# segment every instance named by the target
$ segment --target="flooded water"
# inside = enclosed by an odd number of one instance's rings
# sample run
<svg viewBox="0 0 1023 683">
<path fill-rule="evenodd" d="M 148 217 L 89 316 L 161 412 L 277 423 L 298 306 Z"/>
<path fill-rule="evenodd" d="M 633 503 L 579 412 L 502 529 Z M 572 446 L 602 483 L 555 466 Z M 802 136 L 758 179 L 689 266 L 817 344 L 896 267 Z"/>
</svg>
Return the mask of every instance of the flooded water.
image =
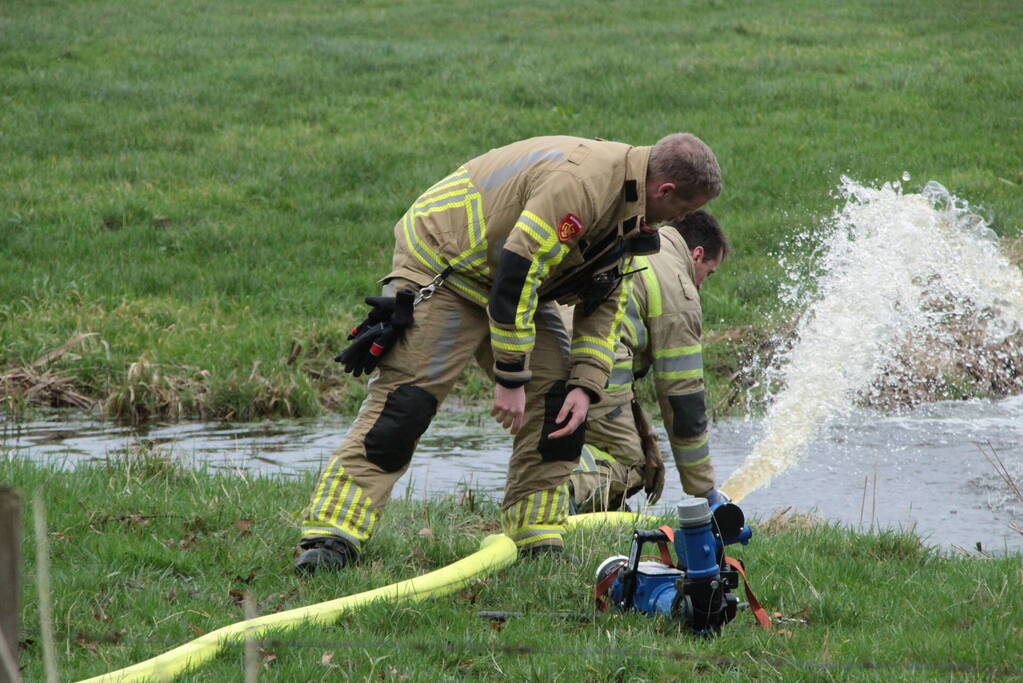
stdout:
<svg viewBox="0 0 1023 683">
<path fill-rule="evenodd" d="M 994 448 L 1017 483 L 1023 484 L 1023 396 L 1000 401 L 947 402 L 923 406 L 906 415 L 891 418 L 859 410 L 829 426 L 807 444 L 806 456 L 742 501 L 747 514 L 763 519 L 790 506 L 797 512 L 817 511 L 822 517 L 856 528 L 912 528 L 929 544 L 975 550 L 977 542 L 990 551 L 1023 551 L 1023 536 L 1009 525 L 1023 526 L 1023 502 L 1016 499 L 980 450 Z M 113 457 L 138 441 L 160 445 L 197 466 L 292 476 L 304 470 L 317 470 L 340 442 L 348 423 L 337 418 L 238 425 L 191 423 L 157 426 L 140 431 L 112 424 L 54 418 L 35 422 L 0 424 L 0 451 L 66 467 Z M 511 438 L 487 415 L 477 416 L 443 410 L 422 440 L 410 470 L 399 482 L 393 495 L 418 497 L 459 492 L 467 486 L 500 496 Z M 765 424 L 756 420 L 723 420 L 711 425 L 712 451 L 721 481 L 736 469 L 763 435 Z M 659 508 L 667 509 L 684 496 L 669 457 L 668 485 Z"/>
</svg>

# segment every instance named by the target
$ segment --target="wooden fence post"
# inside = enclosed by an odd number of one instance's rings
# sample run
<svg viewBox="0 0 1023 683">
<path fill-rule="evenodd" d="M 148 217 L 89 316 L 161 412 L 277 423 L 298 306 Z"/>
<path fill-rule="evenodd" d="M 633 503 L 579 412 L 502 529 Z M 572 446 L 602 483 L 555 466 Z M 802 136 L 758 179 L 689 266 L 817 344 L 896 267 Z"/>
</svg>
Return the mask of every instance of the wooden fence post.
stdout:
<svg viewBox="0 0 1023 683">
<path fill-rule="evenodd" d="M 0 491 L 0 642 L 0 683 L 16 683 L 21 680 L 18 671 L 18 628 L 20 579 L 21 501 L 17 490 L 4 486 Z"/>
</svg>

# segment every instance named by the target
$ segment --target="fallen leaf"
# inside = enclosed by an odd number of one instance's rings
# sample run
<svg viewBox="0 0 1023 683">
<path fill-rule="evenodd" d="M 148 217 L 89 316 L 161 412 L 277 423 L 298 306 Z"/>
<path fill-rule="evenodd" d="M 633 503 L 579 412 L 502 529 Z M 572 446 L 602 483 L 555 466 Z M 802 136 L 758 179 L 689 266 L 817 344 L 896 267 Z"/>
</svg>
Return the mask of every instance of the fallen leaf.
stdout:
<svg viewBox="0 0 1023 683">
<path fill-rule="evenodd" d="M 388 666 L 387 675 L 385 677 L 383 670 L 380 674 L 381 679 L 388 679 L 402 681 L 406 680 L 410 677 L 406 674 L 401 674 L 396 667 L 392 666 Z"/>
<path fill-rule="evenodd" d="M 88 650 L 93 653 L 97 652 L 99 644 L 98 641 L 92 640 L 87 640 L 84 638 L 80 638 L 75 642 L 80 646 Z"/>
<path fill-rule="evenodd" d="M 239 575 L 234 575 L 233 581 L 242 583 L 246 584 L 250 584 L 254 580 L 255 576 L 255 572 L 250 572 L 248 576 L 244 578 Z"/>
<path fill-rule="evenodd" d="M 196 540 L 196 535 L 190 535 L 183 538 L 178 542 L 178 546 L 180 550 L 188 550 L 195 546 Z"/>
<path fill-rule="evenodd" d="M 269 663 L 277 659 L 277 655 L 273 652 L 269 652 L 265 651 L 261 646 L 258 651 L 262 658 L 262 663 L 264 668 L 268 668 Z"/>
<path fill-rule="evenodd" d="M 51 532 L 51 536 L 56 540 L 63 541 L 67 541 L 71 540 L 71 536 L 67 534 L 59 532 Z"/>
<path fill-rule="evenodd" d="M 419 537 L 432 540 L 435 537 L 432 531 L 429 527 L 425 527 L 416 532 Z"/>
<path fill-rule="evenodd" d="M 247 536 L 251 535 L 251 527 L 253 524 L 253 520 L 250 518 L 245 518 L 235 522 L 234 524 L 242 536 Z"/>
<path fill-rule="evenodd" d="M 245 597 L 245 593 L 236 589 L 232 589 L 228 591 L 229 598 L 230 597 L 235 605 L 240 605 L 244 603 Z"/>
<path fill-rule="evenodd" d="M 412 553 L 416 558 L 416 559 L 425 564 L 428 564 L 428 559 L 426 555 L 422 549 L 418 546 L 413 549 Z"/>
<path fill-rule="evenodd" d="M 333 663 L 334 653 L 330 652 L 323 654 L 320 661 L 321 665 L 332 668 L 337 668 L 340 666 Z"/>
<path fill-rule="evenodd" d="M 175 603 L 177 595 L 177 589 L 172 587 L 172 589 L 164 596 L 164 600 L 171 604 Z"/>
<path fill-rule="evenodd" d="M 490 627 L 496 631 L 500 631 L 505 627 L 506 622 L 502 620 L 494 620 L 490 622 Z"/>
<path fill-rule="evenodd" d="M 206 634 L 205 630 L 193 624 L 189 623 L 188 625 L 195 635 L 200 637 Z"/>
</svg>

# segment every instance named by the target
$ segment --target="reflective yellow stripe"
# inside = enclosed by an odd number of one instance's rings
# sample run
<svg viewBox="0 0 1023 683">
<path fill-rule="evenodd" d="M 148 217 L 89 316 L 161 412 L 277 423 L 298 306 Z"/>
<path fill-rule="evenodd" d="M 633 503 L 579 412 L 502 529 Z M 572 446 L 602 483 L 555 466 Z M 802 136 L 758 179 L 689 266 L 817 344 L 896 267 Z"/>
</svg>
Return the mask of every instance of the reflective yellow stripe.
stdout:
<svg viewBox="0 0 1023 683">
<path fill-rule="evenodd" d="M 453 173 L 437 182 L 425 192 L 421 196 L 425 197 L 434 193 L 453 186 L 457 184 L 468 182 L 469 176 L 467 169 L 463 166 Z"/>
<path fill-rule="evenodd" d="M 702 368 L 700 369 L 679 371 L 675 372 L 655 372 L 654 375 L 656 379 L 682 379 L 701 378 L 705 376 Z"/>
<path fill-rule="evenodd" d="M 530 267 L 525 277 L 516 307 L 515 319 L 518 336 L 522 338 L 535 335 L 535 325 L 533 321 L 538 300 L 538 291 L 541 283 L 552 268 L 559 264 L 570 249 L 558 241 L 555 232 L 537 215 L 529 211 L 523 211 L 515 226 L 515 230 L 521 230 L 537 243 L 538 248 L 532 255 Z M 510 350 L 528 353 L 532 348 L 532 341 L 528 347 L 511 348 Z M 500 331 L 506 335 L 511 334 L 509 330 L 504 329 Z M 495 344 L 496 348 L 507 348 L 499 346 Z"/>
<path fill-rule="evenodd" d="M 653 358 L 671 357 L 701 353 L 702 349 L 702 344 L 696 344 L 696 345 L 677 347 L 673 347 L 653 352 Z"/>
<path fill-rule="evenodd" d="M 644 256 L 637 256 L 636 261 L 637 265 L 644 269 L 640 272 L 647 290 L 647 313 L 649 318 L 660 316 L 663 312 L 660 286 L 652 267 L 648 258 Z"/>
<path fill-rule="evenodd" d="M 415 211 L 417 216 L 426 216 L 437 212 L 464 205 L 467 192 L 464 188 L 438 196 L 419 201 L 414 205 Z M 442 201 L 446 199 L 451 199 L 445 203 Z"/>
</svg>

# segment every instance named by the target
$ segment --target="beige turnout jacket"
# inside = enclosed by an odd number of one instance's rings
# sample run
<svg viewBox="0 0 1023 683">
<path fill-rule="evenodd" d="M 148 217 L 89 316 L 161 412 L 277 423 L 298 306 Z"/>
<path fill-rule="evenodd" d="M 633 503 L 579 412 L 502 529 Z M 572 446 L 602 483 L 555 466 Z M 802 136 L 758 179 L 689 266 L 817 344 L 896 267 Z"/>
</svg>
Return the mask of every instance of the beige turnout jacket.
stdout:
<svg viewBox="0 0 1023 683">
<path fill-rule="evenodd" d="M 630 388 L 635 377 L 652 371 L 657 395 L 672 451 L 685 491 L 692 495 L 702 495 L 714 486 L 714 471 L 710 460 L 701 341 L 702 315 L 699 293 L 694 282 L 695 270 L 689 248 L 677 230 L 667 227 L 660 230 L 661 248 L 657 254 L 636 257 L 632 267 L 644 269 L 631 277 L 622 341 L 633 358 L 619 358 L 607 388 L 610 404 L 617 403 L 616 394 L 631 398 Z"/>
<path fill-rule="evenodd" d="M 595 273 L 621 265 L 625 238 L 638 233 L 645 211 L 645 183 L 650 147 L 633 147 L 622 143 L 558 136 L 529 139 L 494 149 L 470 161 L 426 191 L 395 226 L 396 245 L 390 278 L 402 277 L 424 286 L 449 266 L 452 270 L 444 285 L 488 310 L 496 379 L 507 386 L 519 386 L 530 379 L 529 361 L 535 337 L 534 314 L 539 301 L 554 299 L 564 303 L 575 302 Z M 612 368 L 617 328 L 624 314 L 624 287 L 619 287 L 587 317 L 577 307 L 571 349 L 572 368 L 569 383 L 600 393 Z"/>
</svg>

